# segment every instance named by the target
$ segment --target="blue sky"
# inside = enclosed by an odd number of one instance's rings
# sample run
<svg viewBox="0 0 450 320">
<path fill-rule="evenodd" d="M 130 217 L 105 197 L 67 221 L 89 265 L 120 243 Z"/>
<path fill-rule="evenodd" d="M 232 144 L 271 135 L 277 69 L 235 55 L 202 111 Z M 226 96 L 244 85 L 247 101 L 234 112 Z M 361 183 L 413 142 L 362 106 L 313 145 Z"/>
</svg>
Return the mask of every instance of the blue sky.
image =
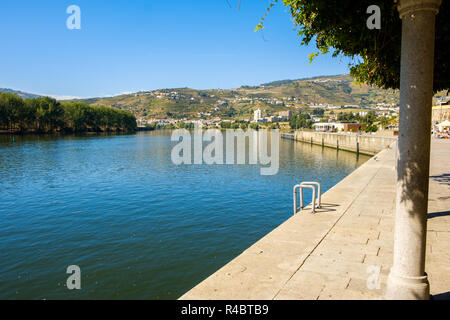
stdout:
<svg viewBox="0 0 450 320">
<path fill-rule="evenodd" d="M 38 1 L 2 0 L 0 6 L 0 24 L 2 46 L 0 52 L 0 87 L 48 95 L 86 97 L 102 96 L 162 88 L 189 87 L 198 89 L 217 88 L 234 88 L 243 85 L 254 85 L 276 80 L 293 79 L 312 76 L 348 73 L 348 59 L 333 58 L 328 55 L 317 58 L 312 64 L 308 65 L 308 55 L 314 51 L 314 46 L 302 48 L 287 8 L 278 3 L 266 19 L 264 32 L 253 31 L 269 4 L 270 0 L 242 0 L 241 10 L 237 8 L 239 0 L 146 0 L 73 0 L 69 1 L 42 0 Z M 81 8 L 81 30 L 67 30 L 66 21 L 69 16 L 66 12 L 67 7 L 74 4 Z"/>
</svg>

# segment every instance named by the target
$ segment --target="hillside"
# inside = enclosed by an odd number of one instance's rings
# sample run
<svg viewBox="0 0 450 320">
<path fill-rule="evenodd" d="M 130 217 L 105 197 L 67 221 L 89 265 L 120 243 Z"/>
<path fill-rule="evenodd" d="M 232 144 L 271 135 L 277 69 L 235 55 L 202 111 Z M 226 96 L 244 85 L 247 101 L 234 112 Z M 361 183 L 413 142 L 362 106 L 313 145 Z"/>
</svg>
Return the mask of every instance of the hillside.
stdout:
<svg viewBox="0 0 450 320">
<path fill-rule="evenodd" d="M 361 84 L 356 84 L 350 76 L 345 75 L 328 76 L 305 79 L 277 81 L 256 86 L 243 86 L 237 89 L 225 90 L 199 90 L 184 88 L 165 89 L 128 94 L 112 97 L 85 99 L 80 101 L 93 105 L 102 105 L 122 109 L 131 110 L 137 117 L 150 118 L 208 118 L 213 117 L 232 118 L 248 118 L 256 108 L 261 108 L 269 115 L 294 108 L 306 107 L 312 104 L 353 105 L 372 107 L 379 103 L 398 103 L 399 96 L 398 91 L 380 89 Z"/>
<path fill-rule="evenodd" d="M 16 94 L 22 98 L 25 99 L 32 98 L 32 99 L 40 97 L 39 95 L 28 93 L 20 91 L 4 88 L 0 88 L 0 92 L 12 93 Z"/>
</svg>

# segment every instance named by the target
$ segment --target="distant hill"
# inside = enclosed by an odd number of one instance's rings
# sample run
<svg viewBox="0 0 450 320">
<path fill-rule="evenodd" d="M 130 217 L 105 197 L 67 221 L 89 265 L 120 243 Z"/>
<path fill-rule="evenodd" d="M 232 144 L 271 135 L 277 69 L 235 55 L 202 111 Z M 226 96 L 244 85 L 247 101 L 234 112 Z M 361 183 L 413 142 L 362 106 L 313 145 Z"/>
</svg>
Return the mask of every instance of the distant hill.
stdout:
<svg viewBox="0 0 450 320">
<path fill-rule="evenodd" d="M 322 76 L 312 77 L 302 78 L 294 80 L 283 80 L 273 81 L 268 83 L 264 83 L 259 86 L 261 87 L 263 86 L 268 87 L 276 87 L 288 84 L 295 82 L 305 81 L 312 80 L 317 80 L 331 78 L 335 78 L 340 76 L 338 75 L 334 76 Z"/>
<path fill-rule="evenodd" d="M 356 83 L 353 78 L 348 75 L 339 75 L 337 76 L 324 76 L 304 79 L 275 81 L 257 86 L 243 86 L 239 88 L 227 90 L 216 89 L 212 90 L 200 90 L 185 88 L 162 89 L 121 95 L 113 97 L 97 98 L 78 100 L 93 105 L 101 105 L 130 110 L 138 117 L 151 118 L 179 118 L 222 117 L 246 118 L 250 117 L 256 108 L 261 108 L 268 115 L 298 107 L 306 107 L 311 104 L 358 105 L 364 107 L 372 107 L 379 103 L 399 103 L 399 90 L 387 90 Z"/>
<path fill-rule="evenodd" d="M 244 119 L 252 117 L 253 111 L 258 108 L 262 109 L 265 115 L 275 114 L 280 111 L 293 110 L 308 107 L 312 104 L 353 105 L 364 107 L 374 107 L 378 103 L 395 104 L 399 103 L 399 90 L 387 90 L 356 83 L 353 78 L 348 75 L 338 75 L 336 76 L 324 76 L 291 80 L 281 80 L 254 86 L 244 86 L 234 89 L 224 90 L 220 89 L 200 90 L 185 88 L 177 88 L 146 91 L 109 97 L 65 100 L 61 102 L 73 102 L 77 101 L 96 106 L 106 106 L 119 109 L 130 110 L 136 117 L 151 118 L 210 118 L 214 117 L 229 118 L 240 118 Z M 15 93 L 24 98 L 37 98 L 39 95 L 8 89 L 0 89 L 0 91 Z"/>
<path fill-rule="evenodd" d="M 42 97 L 39 95 L 33 94 L 20 91 L 4 88 L 0 88 L 0 92 L 14 93 L 18 95 L 24 99 L 30 98 L 34 99 L 35 98 Z"/>
</svg>

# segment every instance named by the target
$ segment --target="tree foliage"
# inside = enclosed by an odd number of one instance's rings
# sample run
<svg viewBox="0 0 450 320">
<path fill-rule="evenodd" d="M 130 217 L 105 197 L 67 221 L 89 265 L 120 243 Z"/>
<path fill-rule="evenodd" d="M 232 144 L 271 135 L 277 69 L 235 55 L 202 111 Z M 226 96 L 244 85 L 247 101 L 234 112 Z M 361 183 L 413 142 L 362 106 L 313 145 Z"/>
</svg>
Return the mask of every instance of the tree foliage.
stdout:
<svg viewBox="0 0 450 320">
<path fill-rule="evenodd" d="M 289 123 L 291 128 L 294 129 L 304 128 L 308 128 L 308 129 L 312 128 L 313 121 L 311 119 L 310 115 L 307 113 L 302 113 L 298 114 L 294 114 Z"/>
<path fill-rule="evenodd" d="M 310 55 L 311 60 L 319 53 L 326 53 L 331 52 L 334 57 L 341 55 L 352 57 L 353 61 L 350 66 L 350 72 L 358 81 L 384 88 L 398 89 L 400 85 L 401 20 L 397 9 L 397 1 L 391 0 L 361 0 L 357 1 L 347 0 L 332 1 L 328 0 L 282 0 L 285 6 L 289 7 L 293 19 L 298 28 L 298 33 L 302 40 L 301 45 L 307 45 L 314 41 L 319 52 Z M 436 17 L 435 68 L 434 75 L 434 90 L 437 91 L 450 88 L 450 23 L 448 23 L 448 17 L 450 13 L 450 1 L 442 1 L 439 13 Z M 381 8 L 381 29 L 369 30 L 365 24 L 370 15 L 365 12 L 369 6 L 376 4 Z M 256 30 L 263 28 L 264 16 L 261 23 L 257 26 Z M 274 4 L 279 0 L 273 0 Z"/>
<path fill-rule="evenodd" d="M 360 116 L 359 113 L 347 112 L 339 112 L 337 118 L 338 122 L 355 123 L 364 123 L 368 125 L 372 125 L 375 121 L 377 119 L 376 114 L 374 111 L 370 111 L 364 116 Z"/>
<path fill-rule="evenodd" d="M 317 108 L 313 109 L 313 115 L 319 116 L 323 116 L 325 112 L 324 109 L 320 108 Z"/>
<path fill-rule="evenodd" d="M 73 103 L 61 103 L 54 99 L 47 97 L 24 100 L 15 94 L 9 93 L 0 93 L 0 128 L 13 131 L 28 132 L 53 132 L 57 131 L 76 132 L 80 132 L 93 131 L 97 132 L 108 131 L 132 131 L 136 129 L 136 119 L 132 112 L 105 107 L 95 107 L 82 103 L 77 102 Z"/>
</svg>

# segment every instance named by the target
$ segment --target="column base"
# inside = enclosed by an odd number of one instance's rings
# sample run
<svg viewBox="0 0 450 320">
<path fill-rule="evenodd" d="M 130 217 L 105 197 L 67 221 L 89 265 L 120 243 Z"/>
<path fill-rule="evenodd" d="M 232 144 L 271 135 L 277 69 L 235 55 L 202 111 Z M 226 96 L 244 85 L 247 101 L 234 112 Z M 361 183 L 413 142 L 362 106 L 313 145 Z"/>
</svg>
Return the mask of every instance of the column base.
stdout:
<svg viewBox="0 0 450 320">
<path fill-rule="evenodd" d="M 392 269 L 388 278 L 385 299 L 390 300 L 430 300 L 430 289 L 428 279 L 426 274 L 422 277 L 408 277 L 396 275 Z"/>
</svg>

